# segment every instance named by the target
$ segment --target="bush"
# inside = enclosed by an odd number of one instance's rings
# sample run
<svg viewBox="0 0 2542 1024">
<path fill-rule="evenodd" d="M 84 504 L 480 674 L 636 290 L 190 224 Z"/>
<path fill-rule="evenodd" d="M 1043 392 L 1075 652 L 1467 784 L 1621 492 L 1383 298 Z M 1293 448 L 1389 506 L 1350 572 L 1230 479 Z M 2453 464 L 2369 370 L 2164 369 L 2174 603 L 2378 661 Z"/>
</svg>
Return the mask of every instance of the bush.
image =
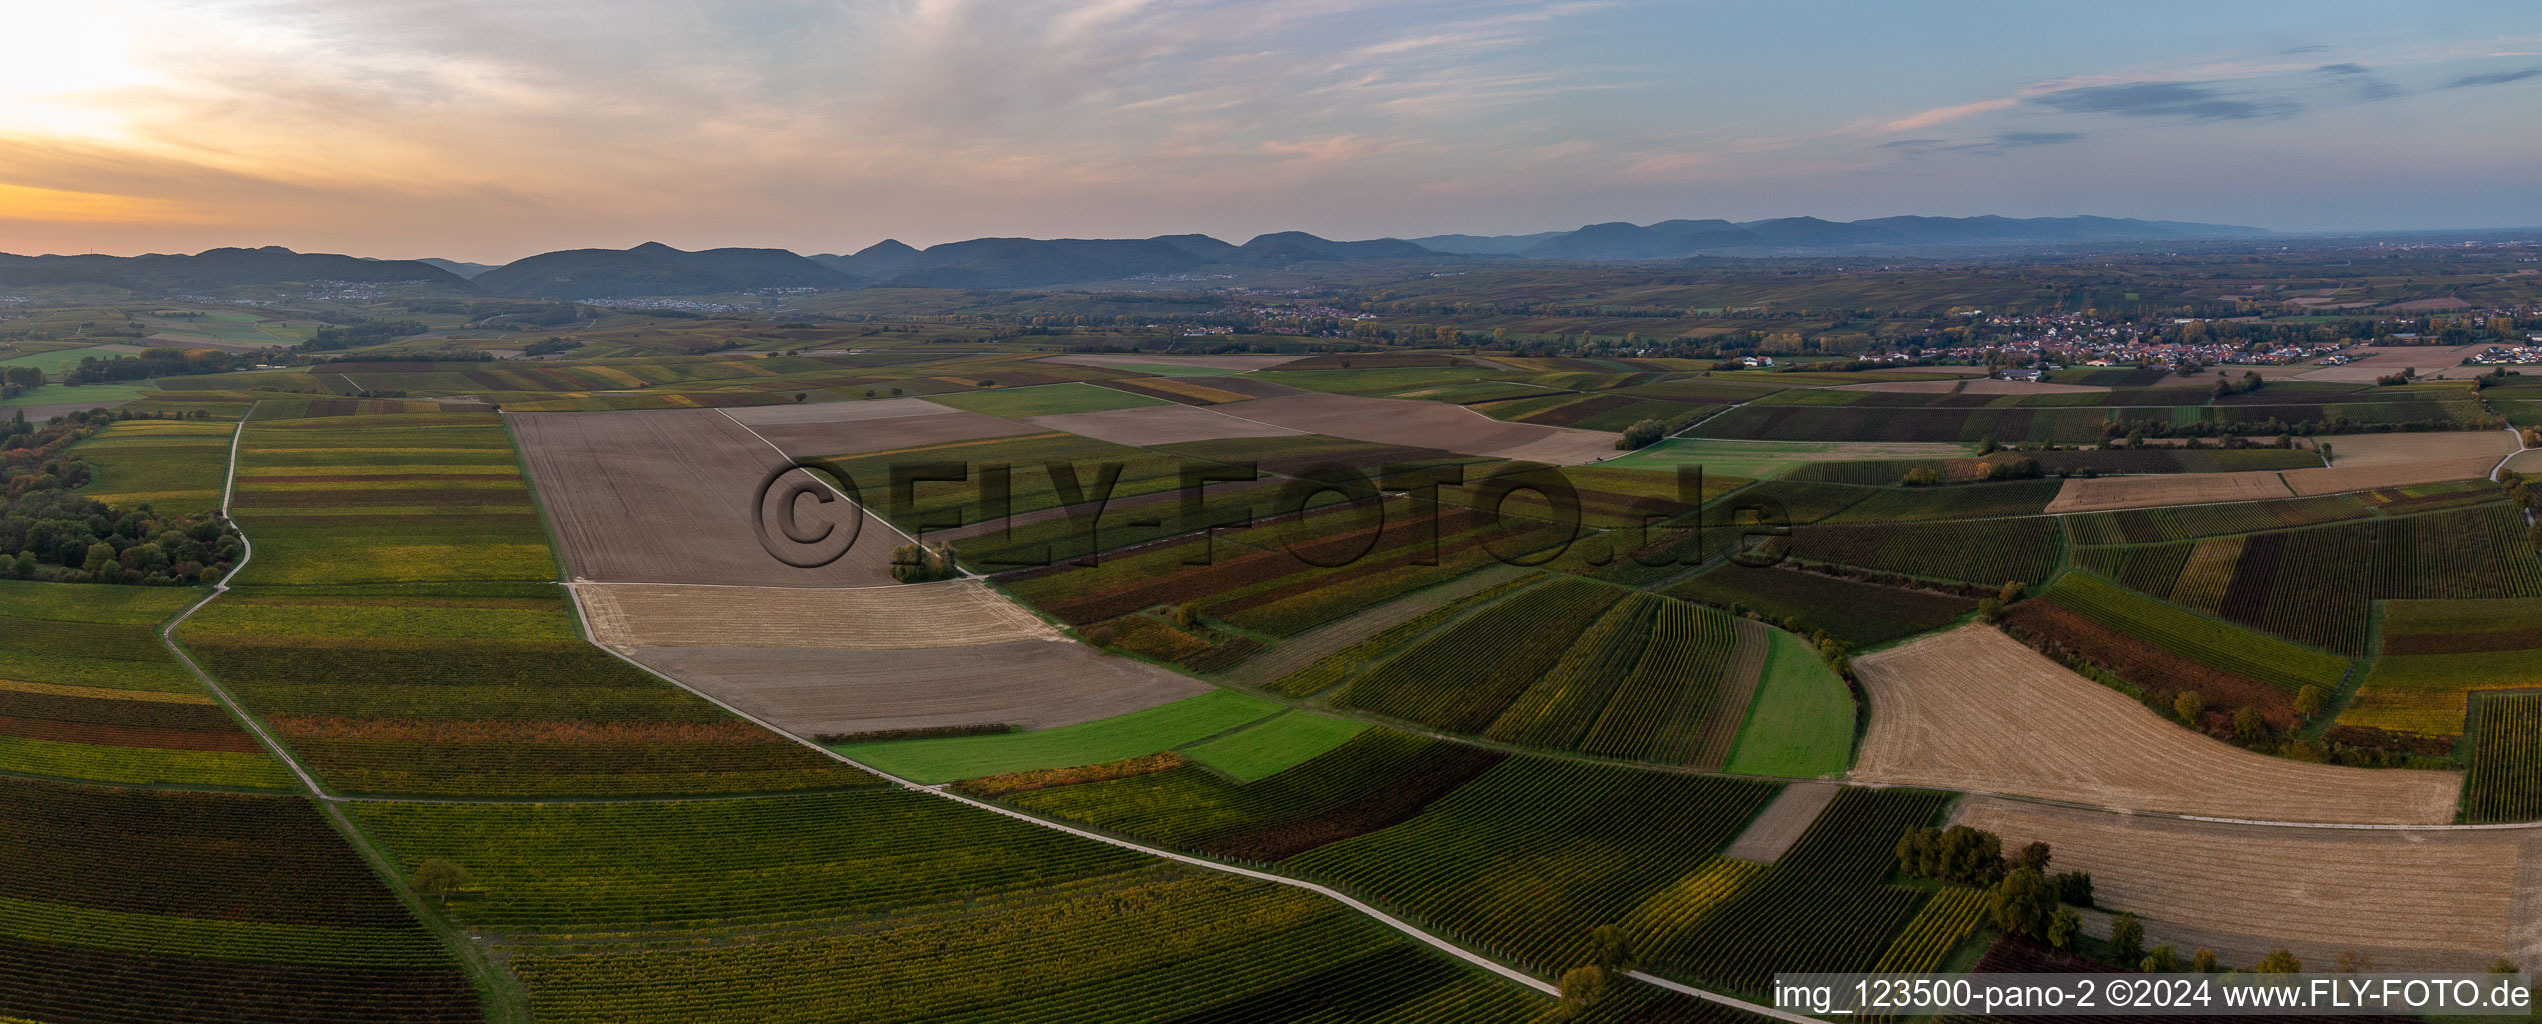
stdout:
<svg viewBox="0 0 2542 1024">
<path fill-rule="evenodd" d="M 895 579 L 904 583 L 924 583 L 954 578 L 961 575 L 953 546 L 948 543 L 933 545 L 899 545 L 894 552 L 892 572 Z"/>
<path fill-rule="evenodd" d="M 1661 439 L 1665 434 L 1665 426 L 1660 421 L 1652 419 L 1644 419 L 1633 424 L 1624 431 L 1622 436 L 1616 443 L 1617 448 L 1627 450 L 1643 448 Z"/>
</svg>

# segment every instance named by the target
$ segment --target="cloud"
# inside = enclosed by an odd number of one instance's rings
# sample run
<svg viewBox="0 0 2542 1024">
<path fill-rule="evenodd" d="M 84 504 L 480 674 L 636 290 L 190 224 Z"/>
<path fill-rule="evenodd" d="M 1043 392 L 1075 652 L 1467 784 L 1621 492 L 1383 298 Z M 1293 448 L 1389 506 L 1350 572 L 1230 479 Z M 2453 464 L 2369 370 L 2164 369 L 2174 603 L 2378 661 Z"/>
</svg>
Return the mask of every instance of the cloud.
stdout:
<svg viewBox="0 0 2542 1024">
<path fill-rule="evenodd" d="M 2032 102 L 2066 113 L 2088 113 L 2138 117 L 2169 117 L 2196 120 L 2243 120 L 2288 117 L 2300 108 L 2294 103 L 2280 100 L 2258 101 L 2233 98 L 2199 83 L 2171 82 L 2140 82 L 2127 84 L 2084 86 L 2045 93 L 2032 98 Z"/>
<path fill-rule="evenodd" d="M 2319 73 L 2352 87 L 2354 99 L 2359 102 L 2374 102 L 2400 95 L 2402 91 L 2398 86 L 2376 75 L 2364 65 L 2353 63 L 2335 63 L 2314 69 Z"/>
<path fill-rule="evenodd" d="M 2542 76 L 2542 65 L 2510 71 L 2478 74 L 2465 76 L 2452 80 L 2439 88 L 2454 89 L 2504 84 Z"/>
<path fill-rule="evenodd" d="M 2014 107 L 2019 101 L 2013 98 L 2000 98 L 1931 109 L 1886 123 L 1877 130 L 1883 133 L 1914 131 L 1957 120 L 1977 114 Z"/>
<path fill-rule="evenodd" d="M 2086 136 L 2076 132 L 2050 131 L 2007 131 L 1985 139 L 1954 141 L 1932 138 L 1914 138 L 1883 143 L 1879 147 L 1912 155 L 1939 153 L 1961 153 L 1983 155 L 1996 155 L 2016 149 L 2066 144 L 2082 140 Z"/>
<path fill-rule="evenodd" d="M 2075 132 L 2048 132 L 2014 131 L 2000 134 L 1992 141 L 1996 147 L 2006 149 L 2072 143 L 2080 140 L 2085 136 Z"/>
</svg>

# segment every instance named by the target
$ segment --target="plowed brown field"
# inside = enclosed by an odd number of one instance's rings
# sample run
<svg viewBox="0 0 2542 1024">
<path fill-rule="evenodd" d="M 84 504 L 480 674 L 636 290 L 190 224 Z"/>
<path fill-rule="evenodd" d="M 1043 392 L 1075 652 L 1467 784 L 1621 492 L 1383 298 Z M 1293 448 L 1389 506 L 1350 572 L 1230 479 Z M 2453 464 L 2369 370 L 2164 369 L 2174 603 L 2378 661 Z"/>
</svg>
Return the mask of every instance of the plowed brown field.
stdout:
<svg viewBox="0 0 2542 1024">
<path fill-rule="evenodd" d="M 2193 504 L 2246 501 L 2291 497 L 2292 493 L 2276 471 L 2151 475 L 2068 479 L 2044 512 L 2054 514 Z"/>
<path fill-rule="evenodd" d="M 1870 725 L 1853 776 L 1861 780 L 2046 798 L 2103 807 L 2270 820 L 2387 823 L 2434 823 L 2452 821 L 2461 777 L 2451 772 L 2352 768 L 2298 763 L 2242 750 L 2174 725 L 2133 700 L 2076 675 L 1988 626 L 1972 625 L 1859 658 L 1854 665 L 1869 698 Z"/>
<path fill-rule="evenodd" d="M 2214 948 L 2229 962 L 2247 966 L 2272 949 L 2290 948 L 2308 965 L 2328 966 L 2339 952 L 2362 952 L 2382 970 L 2480 970 L 2500 954 L 2523 962 L 2531 909 L 2518 906 L 2518 893 L 2534 885 L 2523 873 L 2535 866 L 2535 831 L 2385 831 L 2240 825 L 2138 816 L 1979 798 L 1964 802 L 1954 821 L 1999 833 L 2008 849 L 2036 840 L 2052 846 L 2051 870 L 2089 872 L 2099 906 L 2145 917 L 2149 944 L 2166 942 Z"/>
<path fill-rule="evenodd" d="M 817 589 L 619 584 L 582 584 L 575 588 L 595 639 L 610 646 L 708 646 L 853 650 L 886 650 L 959 647 L 1060 638 L 1059 632 L 973 579 L 937 583 L 846 589 Z"/>
<path fill-rule="evenodd" d="M 891 552 L 902 538 L 871 515 L 864 515 L 853 545 L 836 561 L 814 568 L 797 568 L 780 561 L 762 545 L 755 511 L 765 479 L 790 460 L 716 409 L 588 413 L 528 413 L 508 416 L 566 562 L 577 577 L 617 582 L 803 586 L 890 585 Z M 815 507 L 810 498 L 799 498 L 802 521 L 849 529 L 858 513 L 840 500 Z"/>
<path fill-rule="evenodd" d="M 1606 432 L 1497 421 L 1462 407 L 1425 401 L 1304 393 L 1248 401 L 1235 411 L 1246 419 L 1329 436 L 1560 465 L 1578 465 L 1621 454 L 1614 446 L 1619 435 Z"/>
</svg>

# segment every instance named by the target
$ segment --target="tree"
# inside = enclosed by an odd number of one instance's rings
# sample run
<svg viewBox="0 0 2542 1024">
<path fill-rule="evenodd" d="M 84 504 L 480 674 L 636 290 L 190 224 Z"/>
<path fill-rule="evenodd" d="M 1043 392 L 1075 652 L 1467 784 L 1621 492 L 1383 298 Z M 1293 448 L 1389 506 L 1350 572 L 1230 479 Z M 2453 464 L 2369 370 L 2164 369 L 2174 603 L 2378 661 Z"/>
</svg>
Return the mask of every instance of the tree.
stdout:
<svg viewBox="0 0 2542 1024">
<path fill-rule="evenodd" d="M 1997 599 L 2003 604 L 2008 605 L 2018 600 L 2026 588 L 2026 583 L 2016 580 L 2007 582 L 1998 590 Z"/>
<path fill-rule="evenodd" d="M 2135 964 L 2144 954 L 2143 946 L 2144 932 L 2140 920 L 2133 914 L 2121 914 L 2113 919 L 2109 943 L 2111 956 L 2120 964 Z"/>
<path fill-rule="evenodd" d="M 2289 950 L 2280 949 L 2266 955 L 2252 967 L 2255 973 L 2272 974 L 2287 974 L 2300 973 L 2302 969 L 2301 961 L 2292 955 Z"/>
<path fill-rule="evenodd" d="M 2061 873 L 2053 877 L 2059 889 L 2059 897 L 2062 902 L 2080 907 L 2089 907 L 2094 905 L 2093 885 L 2090 873 L 2077 871 Z"/>
<path fill-rule="evenodd" d="M 2044 874 L 2049 865 L 2052 854 L 2049 843 L 2034 841 L 2022 847 L 2010 861 L 2015 866 L 2030 869 Z"/>
<path fill-rule="evenodd" d="M 1177 627 L 1187 631 L 1199 627 L 1199 617 L 1189 604 L 1173 606 L 1170 612 L 1171 621 Z"/>
<path fill-rule="evenodd" d="M 1639 960 L 1629 938 L 1620 928 L 1613 925 L 1600 925 L 1590 934 L 1590 949 L 1593 965 L 1612 975 L 1626 975 L 1639 967 Z"/>
<path fill-rule="evenodd" d="M 2333 446 L 2328 442 L 2324 441 L 2316 443 L 2316 450 L 2326 465 L 2334 461 Z"/>
<path fill-rule="evenodd" d="M 1994 925 L 2004 933 L 2033 938 L 2043 938 L 2058 904 L 2056 891 L 2043 874 L 2035 868 L 2023 866 L 2010 870 L 1990 893 L 1988 909 Z"/>
<path fill-rule="evenodd" d="M 2163 944 L 2148 952 L 2138 963 L 2139 970 L 2148 973 L 2175 973 L 2181 968 L 2180 960 L 2173 946 L 2169 944 Z"/>
<path fill-rule="evenodd" d="M 82 568 L 88 573 L 101 575 L 118 568 L 117 553 L 111 544 L 100 542 L 87 547 Z"/>
<path fill-rule="evenodd" d="M 2267 723 L 2261 712 L 2251 706 L 2243 706 L 2236 710 L 2233 717 L 2233 726 L 2236 738 L 2246 743 L 2257 741 L 2265 735 L 2267 730 Z"/>
<path fill-rule="evenodd" d="M 1943 482 L 1942 473 L 1930 467 L 1917 467 L 1909 470 L 1904 476 L 1902 484 L 1912 487 L 1933 486 Z"/>
<path fill-rule="evenodd" d="M 2514 962 L 2502 956 L 2494 960 L 2487 970 L 2491 974 L 2512 974 L 2517 972 L 2518 968 Z"/>
<path fill-rule="evenodd" d="M 1616 447 L 1627 450 L 1639 449 L 1654 443 L 1663 437 L 1666 431 L 1665 425 L 1654 419 L 1643 419 L 1633 424 L 1624 431 L 1621 439 L 1616 443 Z"/>
<path fill-rule="evenodd" d="M 2354 951 L 2343 951 L 2335 955 L 2333 971 L 2337 973 L 2353 974 L 2358 973 L 2371 973 L 2374 967 L 2370 956 Z"/>
<path fill-rule="evenodd" d="M 2060 906 L 2052 913 L 2045 935 L 2046 941 L 2054 948 L 2066 951 L 2072 951 L 2080 929 L 2080 916 L 2071 908 Z"/>
<path fill-rule="evenodd" d="M 1574 968 L 1565 972 L 1560 979 L 1561 1007 L 1567 1013 L 1578 1013 L 1599 1002 L 1605 997 L 1611 986 L 1608 974 L 1598 966 L 1590 965 Z"/>
<path fill-rule="evenodd" d="M 2003 608 L 2002 603 L 1998 598 L 1988 597 L 1980 600 L 1976 608 L 1981 620 L 1992 623 L 2000 620 Z"/>
<path fill-rule="evenodd" d="M 2325 705 L 2326 697 L 2325 691 L 2316 684 L 2306 684 L 2300 689 L 2293 702 L 2293 710 L 2298 714 L 2309 718 L 2320 713 Z"/>
<path fill-rule="evenodd" d="M 2199 727 L 2205 708 L 2204 699 L 2196 690 L 2180 691 L 2173 701 L 2173 708 L 2178 718 L 2184 723 L 2194 727 Z"/>
<path fill-rule="evenodd" d="M 1993 436 L 1989 435 L 1981 439 L 1979 447 L 1978 454 L 1982 456 L 1993 453 L 1999 449 L 1999 443 Z"/>
<path fill-rule="evenodd" d="M 471 882 L 469 875 L 460 865 L 446 859 L 430 858 L 421 862 L 415 870 L 413 884 L 418 892 L 438 897 L 445 906 L 450 893 L 467 887 Z"/>
<path fill-rule="evenodd" d="M 2218 973 L 2221 968 L 2217 954 L 2211 949 L 2200 947 L 2193 954 L 2190 969 L 2197 973 Z"/>
</svg>

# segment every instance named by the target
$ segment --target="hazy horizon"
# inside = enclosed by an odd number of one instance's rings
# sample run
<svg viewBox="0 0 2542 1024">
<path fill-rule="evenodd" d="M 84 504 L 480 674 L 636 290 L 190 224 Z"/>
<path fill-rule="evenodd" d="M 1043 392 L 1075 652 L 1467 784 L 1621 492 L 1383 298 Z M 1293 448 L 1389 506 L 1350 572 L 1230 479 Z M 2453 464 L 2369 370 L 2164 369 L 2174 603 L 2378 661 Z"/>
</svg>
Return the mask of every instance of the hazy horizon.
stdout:
<svg viewBox="0 0 2542 1024">
<path fill-rule="evenodd" d="M 938 0 L 854 4 L 432 0 L 348 6 L 301 0 L 95 0 L 12 11 L 19 38 L 43 41 L 0 68 L 0 252 L 137 254 L 238 245 L 494 263 L 563 248 L 750 246 L 847 253 L 889 236 L 919 247 L 977 236 L 1138 237 L 1197 231 L 1235 240 L 1286 229 L 1342 238 L 1534 233 L 1618 220 L 2092 215 L 2257 226 L 2292 233 L 2476 230 L 2542 223 L 2542 139 L 2512 126 L 2542 122 L 2542 7 L 2491 0 L 2431 8 L 2277 3 L 2102 6 L 1828 4 L 1793 10 L 1629 0 L 1517 4 L 1316 0 L 1267 7 L 1214 0 L 999 4 Z"/>
</svg>

